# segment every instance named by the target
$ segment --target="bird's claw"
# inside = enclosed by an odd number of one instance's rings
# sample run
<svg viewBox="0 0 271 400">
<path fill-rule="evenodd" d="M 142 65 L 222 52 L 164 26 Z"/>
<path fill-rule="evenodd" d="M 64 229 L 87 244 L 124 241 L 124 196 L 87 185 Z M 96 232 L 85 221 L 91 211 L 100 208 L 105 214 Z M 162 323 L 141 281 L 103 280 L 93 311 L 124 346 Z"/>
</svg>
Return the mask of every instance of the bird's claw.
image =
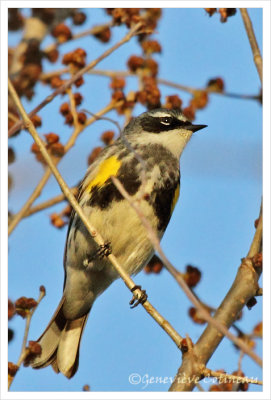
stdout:
<svg viewBox="0 0 271 400">
<path fill-rule="evenodd" d="M 141 294 L 139 298 L 137 299 L 134 294 L 133 297 L 130 301 L 129 303 L 131 307 L 130 307 L 131 309 L 136 307 L 140 304 L 144 304 L 148 297 L 145 290 L 141 289 L 141 286 L 139 285 L 135 285 L 131 290 L 131 292 L 133 292 L 137 289 L 139 289 L 141 292 Z"/>
</svg>

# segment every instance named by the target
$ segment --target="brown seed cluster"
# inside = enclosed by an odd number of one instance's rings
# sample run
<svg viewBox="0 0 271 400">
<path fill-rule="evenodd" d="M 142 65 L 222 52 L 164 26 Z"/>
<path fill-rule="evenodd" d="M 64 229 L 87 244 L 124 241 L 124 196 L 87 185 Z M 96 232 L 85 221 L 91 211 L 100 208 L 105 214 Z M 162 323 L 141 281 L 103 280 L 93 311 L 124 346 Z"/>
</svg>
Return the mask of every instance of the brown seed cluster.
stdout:
<svg viewBox="0 0 271 400">
<path fill-rule="evenodd" d="M 145 273 L 149 274 L 152 273 L 159 274 L 163 268 L 163 264 L 159 257 L 158 257 L 155 255 L 154 255 L 149 262 L 145 267 L 144 269 Z"/>
<path fill-rule="evenodd" d="M 59 55 L 59 51 L 56 49 L 52 49 L 47 51 L 46 51 L 43 53 L 46 58 L 47 58 L 49 62 L 54 63 L 58 60 Z"/>
<path fill-rule="evenodd" d="M 194 307 L 190 307 L 188 311 L 188 314 L 195 323 L 200 324 L 205 324 L 206 322 L 206 320 L 202 318 L 202 317 L 199 311 Z"/>
<path fill-rule="evenodd" d="M 8 362 L 8 374 L 10 377 L 14 377 L 15 376 L 17 371 L 18 371 L 19 367 L 15 364 L 11 362 Z"/>
<path fill-rule="evenodd" d="M 100 26 L 96 28 L 94 34 L 93 32 L 93 36 L 99 40 L 103 43 L 107 43 L 110 41 L 111 37 L 111 31 L 109 27 L 107 26 Z"/>
<path fill-rule="evenodd" d="M 166 101 L 164 105 L 165 108 L 170 109 L 181 109 L 182 103 L 182 101 L 178 95 L 168 95 L 170 96 L 166 96 Z"/>
<path fill-rule="evenodd" d="M 37 304 L 36 300 L 32 298 L 28 298 L 23 296 L 24 297 L 20 297 L 17 301 L 16 299 L 15 305 L 16 313 L 22 317 L 25 318 L 30 311 L 37 306 Z"/>
<path fill-rule="evenodd" d="M 84 23 L 86 20 L 86 14 L 83 12 L 79 11 L 75 9 L 72 16 L 72 20 L 74 25 L 80 25 L 84 24 Z"/>
<path fill-rule="evenodd" d="M 141 42 L 141 46 L 143 51 L 145 55 L 149 55 L 155 53 L 161 53 L 162 49 L 160 43 L 156 40 L 152 40 L 148 39 L 150 40 L 145 40 Z"/>
<path fill-rule="evenodd" d="M 69 204 L 64 207 L 64 208 L 60 213 L 56 213 L 56 212 L 51 214 L 50 217 L 51 224 L 55 227 L 59 229 L 63 228 L 64 226 L 68 224 L 72 212 L 72 208 L 70 204 Z"/>
<path fill-rule="evenodd" d="M 155 78 L 147 76 L 142 77 L 143 90 L 137 92 L 136 95 L 137 101 L 144 105 L 149 109 L 159 108 L 161 106 L 160 97 L 161 99 L 161 94 L 157 84 L 157 82 Z"/>
<path fill-rule="evenodd" d="M 156 77 L 156 76 L 158 72 L 158 64 L 155 60 L 151 58 L 147 58 L 145 59 L 142 57 L 134 55 L 131 55 L 127 62 L 127 65 L 130 70 L 130 71 L 135 73 L 139 70 L 144 70 L 140 72 L 145 76 L 147 76 Z"/>
<path fill-rule="evenodd" d="M 36 114 L 37 115 L 34 115 L 30 118 L 32 122 L 35 127 L 39 127 L 43 124 L 42 123 L 41 117 Z"/>
<path fill-rule="evenodd" d="M 208 103 L 209 99 L 207 90 L 194 90 L 193 95 L 189 102 L 188 106 L 183 109 L 184 114 L 188 119 L 192 121 L 195 119 L 197 109 L 202 109 L 206 107 Z"/>
<path fill-rule="evenodd" d="M 65 149 L 63 145 L 59 141 L 59 137 L 57 134 L 53 133 L 49 133 L 44 135 L 46 142 L 44 143 L 46 148 L 51 155 L 55 157 L 59 158 L 63 156 L 65 152 Z M 42 162 L 40 163 L 46 164 L 46 163 L 42 155 L 39 147 L 36 142 L 34 142 L 31 147 L 31 151 L 35 154 L 37 161 Z"/>
<path fill-rule="evenodd" d="M 220 77 L 216 77 L 218 78 L 213 78 L 208 81 L 207 84 L 208 91 L 214 92 L 218 92 L 220 93 L 224 92 L 225 85 L 224 84 L 224 80 Z"/>
<path fill-rule="evenodd" d="M 50 221 L 53 226 L 59 229 L 63 228 L 63 227 L 69 223 L 70 218 L 72 211 L 73 210 L 71 205 L 70 204 L 66 204 L 60 213 L 55 212 L 50 215 Z M 75 198 L 77 198 L 79 191 L 78 187 L 74 194 Z M 44 292 L 45 294 L 45 289 L 42 285 L 40 288 L 41 293 L 43 290 Z"/>
<path fill-rule="evenodd" d="M 41 354 L 42 350 L 41 346 L 38 342 L 34 341 L 29 341 L 28 345 L 26 348 L 26 354 L 24 360 L 24 366 L 29 366 L 30 362 L 37 356 Z"/>
<path fill-rule="evenodd" d="M 65 118 L 65 124 L 72 126 L 74 122 L 74 120 L 70 107 L 69 103 L 65 102 L 60 107 L 60 112 Z M 87 119 L 87 117 L 85 113 L 83 112 L 78 112 L 77 114 L 78 122 L 82 125 L 84 125 Z M 81 104 L 83 100 L 83 96 L 78 92 L 73 95 L 74 97 L 75 105 L 77 106 Z"/>
<path fill-rule="evenodd" d="M 63 43 L 71 39 L 72 38 L 72 34 L 70 28 L 64 23 L 60 23 L 54 27 L 51 33 L 53 37 L 55 37 L 56 38 L 58 43 Z"/>
<path fill-rule="evenodd" d="M 131 27 L 131 25 L 135 24 L 142 20 L 140 16 L 141 9 L 139 8 L 109 8 L 106 10 L 108 14 L 112 16 L 112 20 L 114 25 L 118 25 L 125 24 L 127 27 Z"/>
<path fill-rule="evenodd" d="M 106 131 L 101 135 L 101 139 L 102 141 L 106 146 L 111 144 L 112 142 L 113 144 L 114 139 L 114 135 L 115 135 L 114 131 L 110 130 L 107 131 Z"/>
<path fill-rule="evenodd" d="M 183 275 L 183 278 L 189 287 L 192 288 L 196 286 L 199 282 L 201 278 L 201 271 L 196 267 L 189 265 L 186 266 L 186 271 Z"/>
<path fill-rule="evenodd" d="M 73 51 L 65 54 L 62 59 L 62 63 L 65 65 L 69 65 L 69 68 L 70 66 L 72 72 L 75 73 L 86 65 L 86 55 L 87 55 L 84 49 L 80 48 L 78 48 Z"/>
<path fill-rule="evenodd" d="M 223 23 L 227 22 L 228 17 L 230 17 L 236 14 L 236 8 L 219 8 L 217 11 L 217 8 L 205 8 L 205 10 L 209 15 L 210 17 L 217 12 L 220 14 L 220 21 Z"/>
</svg>

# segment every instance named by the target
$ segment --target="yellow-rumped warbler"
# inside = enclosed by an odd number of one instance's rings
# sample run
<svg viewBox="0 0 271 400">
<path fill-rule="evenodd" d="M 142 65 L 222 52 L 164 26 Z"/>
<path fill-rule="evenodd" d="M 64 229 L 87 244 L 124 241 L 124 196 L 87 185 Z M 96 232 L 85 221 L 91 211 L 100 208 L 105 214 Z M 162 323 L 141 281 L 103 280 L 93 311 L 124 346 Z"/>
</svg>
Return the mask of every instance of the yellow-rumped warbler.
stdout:
<svg viewBox="0 0 271 400">
<path fill-rule="evenodd" d="M 179 157 L 194 132 L 206 127 L 206 125 L 194 125 L 178 110 L 156 109 L 142 114 L 130 122 L 116 141 L 104 149 L 90 167 L 80 186 L 78 201 L 91 223 L 102 236 L 124 269 L 130 274 L 136 274 L 145 266 L 155 252 L 145 228 L 137 214 L 123 197 L 113 183 L 110 177 L 115 175 L 133 199 L 139 201 L 139 206 L 155 232 L 162 237 L 170 219 L 179 195 L 180 179 Z M 68 230 L 64 260 L 65 276 L 63 296 L 57 309 L 45 331 L 38 340 L 42 348 L 42 353 L 32 363 L 33 368 L 41 368 L 51 364 L 56 372 L 61 372 L 70 379 L 78 369 L 80 339 L 89 313 L 94 301 L 119 275 L 106 257 L 106 249 L 99 247 L 90 235 L 78 216 L 73 212 Z"/>
</svg>

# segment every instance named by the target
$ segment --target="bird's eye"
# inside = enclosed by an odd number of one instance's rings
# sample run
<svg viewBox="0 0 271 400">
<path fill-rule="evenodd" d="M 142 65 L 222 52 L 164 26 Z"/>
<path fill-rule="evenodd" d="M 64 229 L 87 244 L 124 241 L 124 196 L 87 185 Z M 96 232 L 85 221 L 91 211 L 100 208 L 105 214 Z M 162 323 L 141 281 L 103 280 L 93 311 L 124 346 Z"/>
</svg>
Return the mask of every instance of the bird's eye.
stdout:
<svg viewBox="0 0 271 400">
<path fill-rule="evenodd" d="M 160 120 L 161 124 L 166 125 L 170 125 L 172 121 L 172 118 L 170 117 L 161 117 Z"/>
</svg>

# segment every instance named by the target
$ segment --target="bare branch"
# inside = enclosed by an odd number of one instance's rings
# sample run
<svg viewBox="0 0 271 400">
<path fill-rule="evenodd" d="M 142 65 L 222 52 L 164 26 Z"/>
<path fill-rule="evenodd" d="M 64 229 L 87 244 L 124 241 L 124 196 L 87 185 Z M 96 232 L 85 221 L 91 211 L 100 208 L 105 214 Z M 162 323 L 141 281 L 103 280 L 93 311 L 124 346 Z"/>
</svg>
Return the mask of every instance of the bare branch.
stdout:
<svg viewBox="0 0 271 400">
<path fill-rule="evenodd" d="M 241 15 L 243 20 L 244 24 L 250 44 L 252 50 L 254 62 L 258 72 L 261 82 L 262 84 L 263 78 L 262 73 L 263 75 L 262 57 L 258 45 L 254 31 L 252 23 L 246 8 L 240 8 Z"/>
<path fill-rule="evenodd" d="M 64 195 L 65 194 L 60 194 L 35 206 L 29 209 L 23 217 L 24 218 L 25 218 L 38 212 L 51 207 L 67 199 L 66 198 Z M 74 188 L 70 188 L 71 192 L 75 195 L 76 194 L 78 190 L 77 187 L 72 187 Z"/>
</svg>

